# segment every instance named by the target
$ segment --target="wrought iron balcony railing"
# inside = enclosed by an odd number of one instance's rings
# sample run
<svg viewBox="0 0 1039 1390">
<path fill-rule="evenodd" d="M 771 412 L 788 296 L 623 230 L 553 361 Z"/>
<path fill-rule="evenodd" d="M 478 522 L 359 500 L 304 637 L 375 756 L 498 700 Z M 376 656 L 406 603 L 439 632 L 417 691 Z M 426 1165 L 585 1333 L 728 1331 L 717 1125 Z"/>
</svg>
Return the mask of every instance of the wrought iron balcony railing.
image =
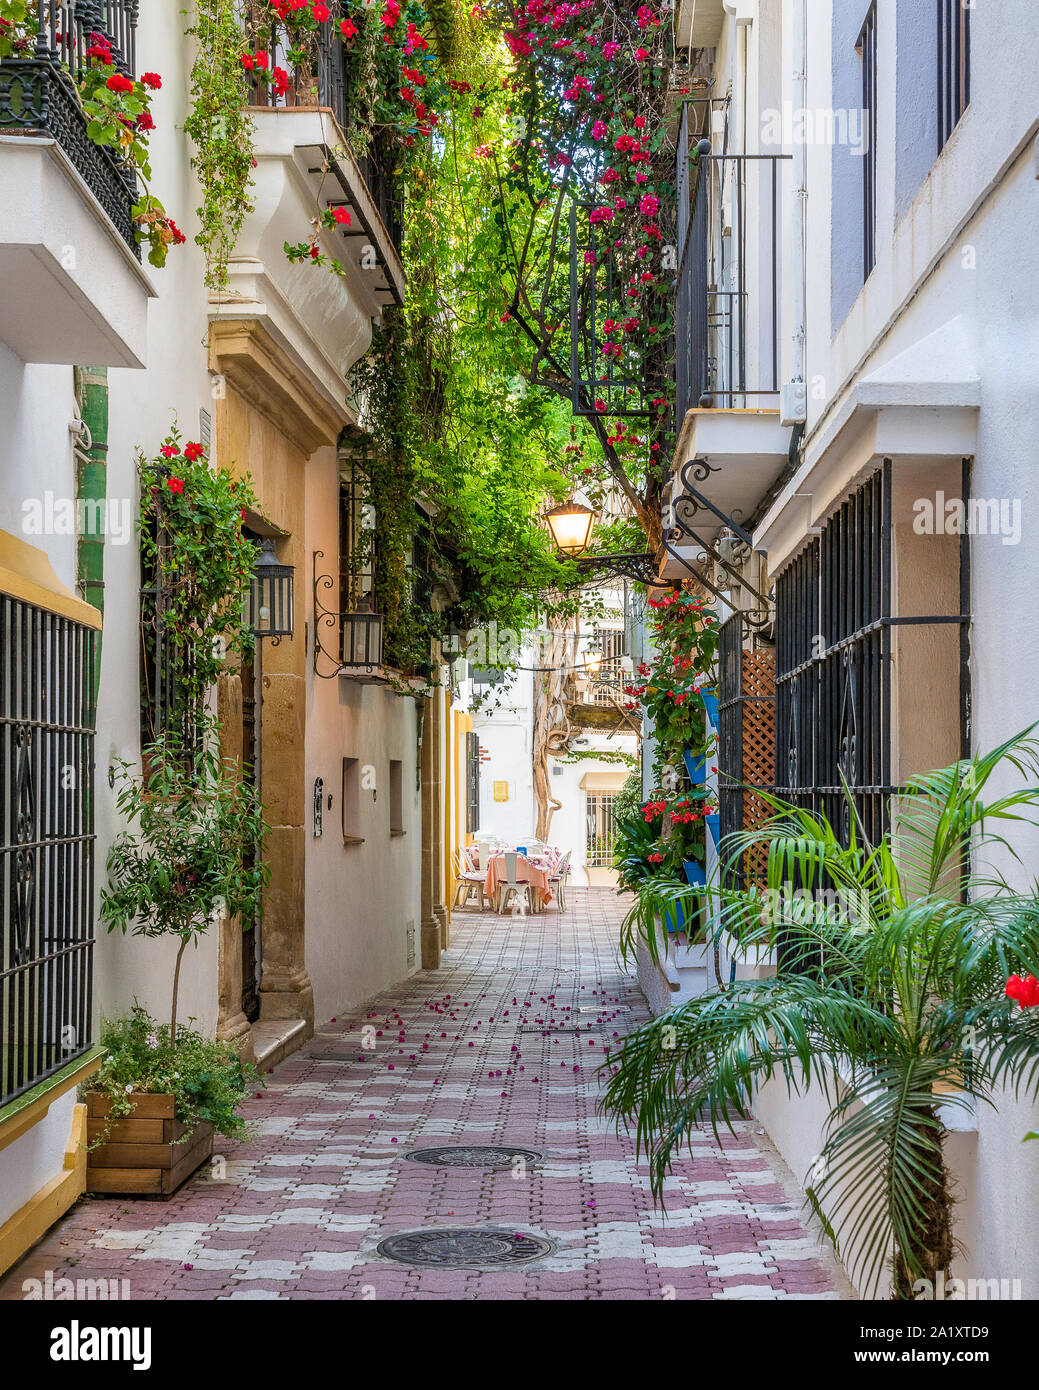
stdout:
<svg viewBox="0 0 1039 1390">
<path fill-rule="evenodd" d="M 109 150 L 90 139 L 78 94 L 78 83 L 87 65 L 86 51 L 95 32 L 106 36 L 118 70 L 131 76 L 135 59 L 135 38 L 139 0 L 38 0 L 35 20 L 21 31 L 13 30 L 16 56 L 0 59 L 0 134 L 45 135 L 56 140 L 87 184 L 123 240 L 141 258 L 132 212 L 139 194 L 134 173 Z"/>
<path fill-rule="evenodd" d="M 299 62 L 289 59 L 290 45 L 285 27 L 278 21 L 269 26 L 259 26 L 253 13 L 253 30 L 269 55 L 271 69 L 282 67 L 289 76 L 288 89 L 277 95 L 261 79 L 254 83 L 251 100 L 254 105 L 285 109 L 296 107 L 320 106 L 329 107 L 348 140 L 355 129 L 353 97 L 343 44 L 338 37 L 340 19 L 345 17 L 341 0 L 327 0 L 331 18 L 316 35 L 308 35 L 310 48 Z M 377 133 L 366 145 L 351 145 L 351 150 L 395 250 L 400 251 L 403 232 L 403 199 L 400 187 L 394 176 L 392 149 Z"/>
<path fill-rule="evenodd" d="M 778 397 L 780 388 L 780 244 L 781 162 L 791 156 L 730 154 L 726 133 L 709 133 L 717 101 L 684 103 L 679 135 L 678 166 L 678 262 L 675 325 L 676 419 L 694 407 L 765 408 Z"/>
</svg>

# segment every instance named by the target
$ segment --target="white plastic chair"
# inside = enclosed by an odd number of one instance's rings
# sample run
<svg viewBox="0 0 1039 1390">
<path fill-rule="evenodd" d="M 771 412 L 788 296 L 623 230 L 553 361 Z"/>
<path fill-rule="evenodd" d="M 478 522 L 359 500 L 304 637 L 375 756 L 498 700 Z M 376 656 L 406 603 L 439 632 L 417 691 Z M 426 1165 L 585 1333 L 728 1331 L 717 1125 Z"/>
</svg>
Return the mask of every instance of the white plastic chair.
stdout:
<svg viewBox="0 0 1039 1390">
<path fill-rule="evenodd" d="M 555 888 L 559 912 L 566 911 L 566 903 L 565 892 L 569 877 L 571 852 L 567 851 L 558 864 L 555 872 L 549 876 L 549 881 Z"/>
<path fill-rule="evenodd" d="M 506 878 L 505 882 L 498 885 L 498 901 L 497 910 L 499 915 L 503 914 L 511 894 L 525 902 L 527 914 L 532 914 L 534 909 L 529 883 L 517 881 L 518 854 L 514 851 L 503 854 Z"/>
<path fill-rule="evenodd" d="M 474 892 L 477 894 L 477 907 L 482 910 L 487 896 L 485 886 L 485 876 L 468 866 L 456 849 L 453 853 L 453 869 L 457 881 L 453 903 L 453 908 L 467 907 Z"/>
</svg>

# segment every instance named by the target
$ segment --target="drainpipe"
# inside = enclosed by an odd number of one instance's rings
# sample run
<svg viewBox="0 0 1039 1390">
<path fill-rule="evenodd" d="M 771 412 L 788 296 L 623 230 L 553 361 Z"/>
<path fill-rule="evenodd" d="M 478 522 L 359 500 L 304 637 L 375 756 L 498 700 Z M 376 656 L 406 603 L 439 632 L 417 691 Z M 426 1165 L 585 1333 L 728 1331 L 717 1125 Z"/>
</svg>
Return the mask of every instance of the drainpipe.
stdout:
<svg viewBox="0 0 1039 1390">
<path fill-rule="evenodd" d="M 795 204 L 789 223 L 791 243 L 790 267 L 792 272 L 795 309 L 794 313 L 791 380 L 783 385 L 781 401 L 781 425 L 794 427 L 798 442 L 807 420 L 807 390 L 805 380 L 805 338 L 807 311 L 807 292 L 805 255 L 807 206 L 807 163 L 806 142 L 802 139 L 793 145 L 793 189 Z M 792 61 L 792 104 L 795 115 L 806 106 L 807 22 L 806 0 L 793 0 L 791 17 Z"/>
<path fill-rule="evenodd" d="M 77 529 L 77 581 L 83 599 L 104 613 L 104 569 L 105 521 L 107 510 L 107 466 L 109 411 L 107 367 L 74 367 L 74 382 L 79 418 L 69 427 L 73 432 L 76 463 L 76 486 L 77 518 L 82 514 L 83 522 Z M 93 701 L 96 710 L 100 677 L 102 631 L 96 637 Z"/>
</svg>

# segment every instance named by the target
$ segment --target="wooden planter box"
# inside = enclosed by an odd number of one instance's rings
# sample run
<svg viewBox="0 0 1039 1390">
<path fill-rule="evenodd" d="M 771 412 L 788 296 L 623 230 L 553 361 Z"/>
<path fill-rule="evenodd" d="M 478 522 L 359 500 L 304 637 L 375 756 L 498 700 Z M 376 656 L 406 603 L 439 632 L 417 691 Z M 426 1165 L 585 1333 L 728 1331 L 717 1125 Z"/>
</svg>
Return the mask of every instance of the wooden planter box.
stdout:
<svg viewBox="0 0 1039 1390">
<path fill-rule="evenodd" d="M 211 1124 L 202 1121 L 185 1141 L 186 1127 L 174 1119 L 174 1096 L 166 1094 L 142 1094 L 134 1097 L 132 1113 L 111 1123 L 104 1143 L 87 1153 L 86 1188 L 87 1192 L 149 1196 L 169 1196 L 212 1155 L 214 1130 Z M 106 1094 L 89 1091 L 86 1095 L 88 1144 L 105 1134 L 111 1100 Z"/>
</svg>

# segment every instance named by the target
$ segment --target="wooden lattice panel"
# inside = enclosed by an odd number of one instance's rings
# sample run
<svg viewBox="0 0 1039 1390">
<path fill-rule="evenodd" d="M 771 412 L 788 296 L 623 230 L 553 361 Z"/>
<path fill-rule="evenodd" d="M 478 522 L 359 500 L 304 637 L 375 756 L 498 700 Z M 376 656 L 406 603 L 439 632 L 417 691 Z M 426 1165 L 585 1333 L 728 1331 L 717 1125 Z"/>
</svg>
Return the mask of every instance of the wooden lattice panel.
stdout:
<svg viewBox="0 0 1039 1390">
<path fill-rule="evenodd" d="M 775 773 L 775 713 L 774 690 L 775 656 L 771 649 L 742 652 L 742 780 L 745 785 L 773 786 Z M 772 812 L 769 806 L 750 791 L 745 791 L 743 797 L 743 829 L 748 830 L 768 819 Z M 764 883 L 767 855 L 763 846 L 747 855 L 746 871 L 748 882 Z"/>
</svg>

